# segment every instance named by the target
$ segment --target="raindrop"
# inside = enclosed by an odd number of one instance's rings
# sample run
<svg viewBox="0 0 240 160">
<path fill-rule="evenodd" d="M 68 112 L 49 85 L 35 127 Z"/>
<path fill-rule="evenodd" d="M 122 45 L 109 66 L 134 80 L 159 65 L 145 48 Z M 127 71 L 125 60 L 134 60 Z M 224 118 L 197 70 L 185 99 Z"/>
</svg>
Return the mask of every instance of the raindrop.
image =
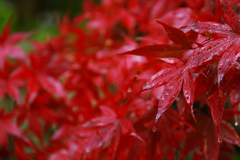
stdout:
<svg viewBox="0 0 240 160">
<path fill-rule="evenodd" d="M 145 90 L 149 88 L 151 86 L 147 85 L 144 85 L 142 88 L 142 90 Z"/>
<path fill-rule="evenodd" d="M 218 137 L 218 143 L 220 143 L 221 145 L 222 141 L 221 137 Z"/>
<path fill-rule="evenodd" d="M 127 92 L 130 93 L 132 92 L 132 89 L 130 88 L 128 88 Z"/>
<path fill-rule="evenodd" d="M 238 126 L 238 122 L 235 122 L 235 126 Z"/>
<path fill-rule="evenodd" d="M 154 126 L 152 130 L 154 132 L 156 132 L 157 128 L 156 130 L 156 126 Z"/>
</svg>

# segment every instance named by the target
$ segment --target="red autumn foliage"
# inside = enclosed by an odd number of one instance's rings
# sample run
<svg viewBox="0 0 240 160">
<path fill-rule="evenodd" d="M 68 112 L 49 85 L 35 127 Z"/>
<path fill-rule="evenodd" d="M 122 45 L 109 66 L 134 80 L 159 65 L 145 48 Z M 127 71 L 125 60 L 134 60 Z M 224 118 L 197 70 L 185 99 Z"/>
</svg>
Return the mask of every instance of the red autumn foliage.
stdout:
<svg viewBox="0 0 240 160">
<path fill-rule="evenodd" d="M 110 0 L 102 0 L 100 5 L 96 5 L 92 0 L 86 0 L 83 6 L 85 11 L 71 20 L 67 15 L 59 23 L 59 35 L 48 39 L 44 42 L 36 42 L 30 38 L 32 33 L 10 33 L 10 19 L 2 31 L 0 37 L 0 99 L 4 105 L 0 107 L 0 159 L 30 159 L 71 160 L 130 159 L 143 160 L 166 159 L 187 159 L 225 160 L 232 159 L 235 154 L 234 145 L 240 146 L 240 138 L 234 128 L 229 121 L 234 118 L 237 126 L 238 107 L 240 103 L 240 63 L 239 59 L 240 43 L 240 23 L 238 17 L 240 9 L 240 3 L 236 0 L 148 0 L 122 0 L 118 1 Z M 33 50 L 27 53 L 17 43 L 25 41 L 33 45 Z M 5 99 L 14 102 L 12 106 L 4 103 Z"/>
</svg>

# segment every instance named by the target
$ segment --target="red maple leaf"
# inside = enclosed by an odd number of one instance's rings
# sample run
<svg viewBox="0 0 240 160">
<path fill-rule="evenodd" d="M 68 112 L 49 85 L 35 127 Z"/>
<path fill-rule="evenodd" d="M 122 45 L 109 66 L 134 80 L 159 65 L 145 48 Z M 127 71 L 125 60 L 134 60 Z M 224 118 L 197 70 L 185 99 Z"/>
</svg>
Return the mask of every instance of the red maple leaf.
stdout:
<svg viewBox="0 0 240 160">
<path fill-rule="evenodd" d="M 53 141 L 59 140 L 61 141 L 65 141 L 66 148 L 71 156 L 76 158 L 82 156 L 84 159 L 93 154 L 91 154 L 94 150 L 98 150 L 104 147 L 108 141 L 110 142 L 108 147 L 107 158 L 112 159 L 114 158 L 118 147 L 119 143 L 121 143 L 120 138 L 122 136 L 133 136 L 137 138 L 142 141 L 142 140 L 136 133 L 130 121 L 126 119 L 118 119 L 115 114 L 113 110 L 107 107 L 101 107 L 103 116 L 97 117 L 92 119 L 76 128 L 69 126 L 63 126 L 57 130 L 55 134 L 51 137 Z M 61 154 L 61 152 L 54 154 L 54 156 Z M 74 145 L 78 146 L 77 149 Z M 97 153 L 100 154 L 101 152 Z"/>
<path fill-rule="evenodd" d="M 24 139 L 26 138 L 22 133 L 16 123 L 13 122 L 14 118 L 18 115 L 17 114 L 13 112 L 9 113 L 4 113 L 4 108 L 1 108 L 0 113 L 0 128 L 1 126 L 0 135 L 0 146 L 4 148 L 4 147 L 8 147 L 8 140 L 7 136 L 8 134 L 16 137 Z"/>
<path fill-rule="evenodd" d="M 16 43 L 18 43 L 22 41 L 30 36 L 30 33 L 17 33 L 10 35 L 11 19 L 11 17 L 2 31 L 1 35 L 0 36 L 0 69 L 2 69 L 4 68 L 4 64 L 7 59 L 7 57 L 10 57 L 15 59 L 24 60 L 26 59 L 25 53 L 24 52 L 20 47 L 16 46 Z"/>
<path fill-rule="evenodd" d="M 239 56 L 240 45 L 239 36 L 239 21 L 238 17 L 234 11 L 230 8 L 221 0 L 218 2 L 221 6 L 221 11 L 224 19 L 228 26 L 219 23 L 211 22 L 200 22 L 184 27 L 186 28 L 194 30 L 199 33 L 213 39 L 205 43 L 204 46 L 197 48 L 191 56 L 185 66 L 184 71 L 193 68 L 201 66 L 204 64 L 215 61 L 215 60 L 219 60 L 218 65 L 218 77 L 217 79 L 219 91 L 209 98 L 209 102 L 213 119 L 216 125 L 220 140 L 220 128 L 219 130 L 221 118 L 225 104 L 226 98 L 226 92 L 223 91 L 222 86 L 224 84 L 223 79 L 225 75 L 234 65 L 236 63 Z"/>
<path fill-rule="evenodd" d="M 11 72 L 9 71 L 13 69 L 12 68 L 11 64 L 6 62 L 4 65 L 4 69 L 0 69 L 0 100 L 6 94 L 8 95 L 15 100 L 19 104 L 23 103 L 21 101 L 21 99 L 19 87 L 22 86 L 24 81 L 20 78 L 19 79 L 18 73 L 19 75 L 19 71 L 20 70 L 16 69 Z"/>
<path fill-rule="evenodd" d="M 193 123 L 193 125 L 196 130 L 194 132 L 194 130 L 188 133 L 183 150 L 183 153 L 182 157 L 186 156 L 189 153 L 193 150 L 198 147 L 200 147 L 196 152 L 194 156 L 193 155 L 193 159 L 199 156 L 202 158 L 209 159 L 218 159 L 220 148 L 227 145 L 226 143 L 222 143 L 222 145 L 218 143 L 218 136 L 216 131 L 214 127 L 214 123 L 211 118 L 205 115 L 201 114 L 196 114 L 196 118 L 198 123 Z M 227 122 L 223 120 L 221 120 L 221 130 L 220 130 L 222 137 L 225 142 L 237 145 L 240 145 L 240 139 L 234 128 Z M 227 151 L 225 150 L 224 152 L 223 147 L 221 151 L 223 153 Z"/>
<path fill-rule="evenodd" d="M 158 110 L 155 122 L 156 123 L 161 115 L 168 109 L 180 92 L 182 88 L 183 83 L 183 92 L 188 104 L 191 109 L 193 115 L 193 108 L 192 110 L 194 99 L 194 79 L 192 74 L 190 70 L 183 74 L 184 64 L 179 60 L 175 58 L 159 58 L 163 61 L 172 65 L 172 67 L 166 68 L 160 71 L 151 77 L 151 80 L 144 85 L 142 89 L 143 91 L 146 90 L 151 89 L 165 85 L 165 87 L 159 101 Z M 196 41 L 197 37 L 197 32 L 191 31 L 187 34 L 176 28 L 167 25 L 159 21 L 156 22 L 160 23 L 164 27 L 166 31 L 169 38 L 174 42 L 179 45 L 156 45 L 141 47 L 132 51 L 121 53 L 123 55 L 128 54 L 139 55 L 149 57 L 156 57 L 177 56 L 182 53 L 192 48 L 192 44 Z"/>
</svg>

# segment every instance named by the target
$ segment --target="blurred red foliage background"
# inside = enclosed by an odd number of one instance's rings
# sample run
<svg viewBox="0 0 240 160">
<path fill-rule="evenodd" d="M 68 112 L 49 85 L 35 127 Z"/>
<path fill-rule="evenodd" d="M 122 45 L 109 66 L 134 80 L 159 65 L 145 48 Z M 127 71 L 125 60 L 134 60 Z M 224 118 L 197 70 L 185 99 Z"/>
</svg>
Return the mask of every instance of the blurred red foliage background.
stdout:
<svg viewBox="0 0 240 160">
<path fill-rule="evenodd" d="M 0 108 L 0 159 L 32 159 L 69 160 L 132 159 L 141 160 L 166 159 L 170 160 L 179 159 L 216 159 L 225 160 L 232 159 L 236 153 L 233 145 L 240 145 L 240 139 L 237 132 L 228 121 L 234 118 L 237 126 L 238 106 L 240 102 L 239 59 L 240 43 L 239 39 L 240 29 L 238 17 L 240 10 L 240 4 L 238 0 L 133 0 L 102 0 L 99 5 L 90 0 L 86 0 L 83 4 L 83 13 L 71 19 L 67 14 L 58 21 L 59 34 L 48 38 L 43 42 L 39 42 L 31 38 L 34 32 L 24 32 L 11 33 L 11 17 L 2 31 L 0 37 L 0 97 L 2 106 Z M 27 51 L 20 47 L 21 42 L 28 42 L 32 47 L 31 51 Z"/>
</svg>

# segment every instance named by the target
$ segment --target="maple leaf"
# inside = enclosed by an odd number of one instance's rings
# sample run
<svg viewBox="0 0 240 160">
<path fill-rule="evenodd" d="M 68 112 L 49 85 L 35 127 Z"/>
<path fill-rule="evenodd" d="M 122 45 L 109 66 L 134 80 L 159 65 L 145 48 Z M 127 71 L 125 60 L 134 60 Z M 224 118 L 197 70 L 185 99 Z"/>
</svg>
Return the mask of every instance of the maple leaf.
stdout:
<svg viewBox="0 0 240 160">
<path fill-rule="evenodd" d="M 206 69 L 206 70 L 203 71 L 202 74 L 198 75 L 196 79 L 195 80 L 195 93 L 194 95 L 195 101 L 197 100 L 201 102 L 202 104 L 203 105 L 206 101 L 206 94 L 211 88 L 213 84 L 215 79 L 215 75 L 217 74 L 217 70 L 215 69 L 213 64 L 209 64 Z"/>
<path fill-rule="evenodd" d="M 0 69 L 0 87 L 1 85 L 0 94 L 0 99 L 6 94 L 7 94 L 12 98 L 19 104 L 23 103 L 21 102 L 20 91 L 18 87 L 23 85 L 23 81 L 22 79 L 18 77 L 18 73 L 19 73 L 18 69 L 13 70 L 10 74 L 10 71 L 12 68 L 10 64 L 9 63 L 5 63 L 4 68 L 6 69 Z"/>
<path fill-rule="evenodd" d="M 11 20 L 10 18 L 6 25 L 3 29 L 1 34 L 0 37 L 0 69 L 2 69 L 4 68 L 4 64 L 6 60 L 7 57 L 9 57 L 21 60 L 25 60 L 26 58 L 24 51 L 19 47 L 15 45 L 15 44 L 20 42 L 27 38 L 32 34 L 30 33 L 16 33 L 12 35 L 10 35 Z"/>
<path fill-rule="evenodd" d="M 201 158 L 210 159 L 218 159 L 220 152 L 220 144 L 219 144 L 217 139 L 218 136 L 216 131 L 214 127 L 214 124 L 211 118 L 205 115 L 201 114 L 197 114 L 196 117 L 198 123 L 193 123 L 194 128 L 195 127 L 196 131 L 193 131 L 188 134 L 185 143 L 183 150 L 183 157 L 193 150 L 197 147 L 200 147 L 200 150 L 196 152 L 202 152 L 201 157 L 200 155 Z M 228 122 L 221 120 L 221 129 L 220 131 L 224 142 L 231 143 L 238 145 L 240 144 L 240 139 L 238 135 L 232 126 Z M 224 143 L 222 143 L 222 145 L 227 145 Z M 221 152 L 226 152 L 223 150 L 221 150 Z"/>
<path fill-rule="evenodd" d="M 222 79 L 225 74 L 234 64 L 237 60 L 238 56 L 239 44 L 239 40 L 238 42 L 239 36 L 237 29 L 239 25 L 239 20 L 234 12 L 227 6 L 226 6 L 224 2 L 220 1 L 222 8 L 223 17 L 226 22 L 230 27 L 218 23 L 212 22 L 201 22 L 186 26 L 185 28 L 191 29 L 206 36 L 210 38 L 215 38 L 215 39 L 207 43 L 202 47 L 196 49 L 193 54 L 188 61 L 186 65 L 186 69 L 193 68 L 212 61 L 216 59 L 220 59 L 218 67 L 218 84 L 220 85 Z"/>
<path fill-rule="evenodd" d="M 176 57 L 183 53 L 184 52 L 190 49 L 194 41 L 196 41 L 197 37 L 197 34 L 194 34 L 197 32 L 191 31 L 188 36 L 182 31 L 176 28 L 169 26 L 164 23 L 160 21 L 157 20 L 155 21 L 162 25 L 165 29 L 169 38 L 174 42 L 178 44 L 179 45 L 169 44 L 159 44 L 142 47 L 136 49 L 131 51 L 125 52 L 118 55 L 124 55 L 129 54 L 142 56 L 151 57 L 161 58 Z"/>
<path fill-rule="evenodd" d="M 35 97 L 36 99 L 37 94 L 41 88 L 42 88 L 52 94 L 54 94 L 62 98 L 66 98 L 66 93 L 62 85 L 57 79 L 58 78 L 53 77 L 51 71 L 49 74 L 48 68 L 51 68 L 48 63 L 52 63 L 50 62 L 52 61 L 48 62 L 49 55 L 45 56 L 44 56 L 40 54 L 33 54 L 29 56 L 30 66 L 24 63 L 21 63 L 21 68 L 19 68 L 18 73 L 18 77 L 20 77 L 26 79 L 27 83 L 28 90 L 27 99 L 27 103 L 29 103 L 34 100 Z M 45 64 L 45 67 L 42 67 L 43 64 Z"/>
<path fill-rule="evenodd" d="M 99 117 L 94 118 L 82 125 L 77 128 L 74 128 L 70 126 L 64 126 L 57 130 L 55 134 L 52 136 L 52 140 L 56 141 L 57 140 L 66 139 L 66 143 L 70 142 L 69 147 L 74 144 L 80 146 L 74 150 L 71 149 L 72 156 L 75 157 L 82 154 L 84 160 L 90 153 L 91 153 L 95 150 L 100 148 L 104 146 L 109 140 L 110 142 L 108 147 L 109 151 L 107 157 L 107 158 L 112 159 L 114 158 L 118 147 L 119 143 L 121 143 L 120 138 L 122 136 L 132 136 L 137 138 L 142 141 L 143 141 L 135 132 L 135 131 L 130 121 L 126 119 L 117 119 L 116 115 L 113 110 L 107 107 L 101 107 L 104 115 Z M 73 136 L 67 138 L 69 133 Z M 75 141 L 74 143 L 70 141 Z"/>
<path fill-rule="evenodd" d="M 24 137 L 19 128 L 13 121 L 13 119 L 17 116 L 16 114 L 12 112 L 13 113 L 8 113 L 6 114 L 3 107 L 2 109 L 1 107 L 0 114 L 0 124 L 1 128 L 0 133 L 0 146 L 3 147 L 7 147 L 8 145 L 8 140 L 7 136 L 8 134 L 16 137 L 23 138 L 24 138 Z"/>
<path fill-rule="evenodd" d="M 182 70 L 184 66 L 182 62 L 177 59 L 173 58 L 162 58 L 160 59 L 175 66 L 172 67 L 163 69 L 151 77 L 151 80 L 144 85 L 142 89 L 143 91 L 151 89 L 165 85 L 164 89 L 159 99 L 158 109 L 157 114 L 155 120 L 155 125 L 160 117 L 170 106 L 176 98 L 180 92 L 182 88 L 182 84 L 183 86 L 183 93 L 186 100 L 188 104 L 191 109 L 193 117 L 194 117 L 193 110 L 194 94 L 195 90 L 194 85 L 194 79 L 192 73 L 189 71 L 181 75 Z"/>
<path fill-rule="evenodd" d="M 119 54 L 120 55 L 125 55 L 129 54 L 142 56 L 153 57 L 165 58 L 166 57 L 173 57 L 177 56 L 186 51 L 186 49 L 177 45 L 171 44 L 159 44 L 157 45 L 152 45 L 138 48 L 134 50 L 126 52 Z"/>
<path fill-rule="evenodd" d="M 194 68 L 213 61 L 217 59 L 219 60 L 218 67 L 218 84 L 219 92 L 214 94 L 209 100 L 210 106 L 212 110 L 212 116 L 217 128 L 218 134 L 220 140 L 220 131 L 219 127 L 220 127 L 221 116 L 222 116 L 225 103 L 226 96 L 226 92 L 222 91 L 223 78 L 227 72 L 231 69 L 236 62 L 239 56 L 239 49 L 240 44 L 239 37 L 239 20 L 236 15 L 224 2 L 220 0 L 219 3 L 221 6 L 221 10 L 223 17 L 225 21 L 230 27 L 218 23 L 212 22 L 200 22 L 192 25 L 188 25 L 186 28 L 194 30 L 199 33 L 214 39 L 208 42 L 202 47 L 197 48 L 189 59 L 185 66 L 184 70 Z M 219 106 L 216 105 L 219 104 Z"/>
<path fill-rule="evenodd" d="M 0 98 L 7 94 L 16 101 L 19 106 L 15 106 L 9 113 L 4 113 L 0 110 L 0 125 L 2 129 L 0 133 L 1 157 L 24 159 L 81 159 L 85 160 L 100 159 L 174 159 L 180 154 L 184 160 L 188 153 L 194 151 L 192 159 L 230 159 L 234 155 L 234 150 L 231 144 L 240 145 L 239 136 L 230 124 L 225 121 L 238 116 L 240 67 L 239 52 L 239 21 L 235 13 L 221 0 L 216 4 L 216 0 L 203 1 L 197 0 L 151 0 L 147 1 L 139 0 L 103 0 L 100 5 L 96 5 L 90 0 L 86 0 L 84 4 L 84 13 L 76 17 L 72 22 L 67 14 L 59 24 L 60 36 L 48 39 L 46 43 L 33 42 L 34 51 L 26 55 L 17 47 L 17 43 L 28 37 L 28 33 L 17 33 L 10 36 L 10 20 L 0 36 Z M 193 113 L 193 104 L 196 100 L 209 105 L 210 109 L 206 111 L 196 107 L 195 111 L 213 115 L 196 114 L 197 124 L 193 121 L 188 113 Z M 29 146 L 31 154 L 27 152 L 23 134 L 35 134 L 40 142 L 37 147 Z M 5 135 L 11 135 L 14 139 L 14 151 L 8 149 Z M 201 22 L 186 26 L 180 29 L 178 27 L 189 24 L 193 19 L 190 15 L 201 13 L 194 18 Z M 144 46 L 120 55 L 132 54 L 127 57 L 113 55 L 139 46 Z M 20 134 L 17 126 L 28 123 L 28 129 Z M 225 103 L 229 97 L 232 105 L 230 109 L 224 109 Z M 169 108 L 176 99 L 179 112 Z M 7 60 L 8 56 L 17 60 L 18 64 Z M 228 0 L 227 4 L 237 4 L 237 0 Z M 197 34 L 201 34 L 209 39 L 202 42 L 203 37 Z M 19 87 L 27 93 L 20 94 Z M 152 24 L 152 19 L 157 19 L 157 23 Z M 157 28 L 158 24 L 162 24 L 163 28 Z M 22 105 L 21 95 L 24 99 Z M 219 145 L 218 140 L 223 142 Z"/>
<path fill-rule="evenodd" d="M 183 125 L 189 126 L 179 115 L 177 111 L 170 109 L 165 112 L 159 119 L 159 121 L 156 127 L 158 129 L 154 132 L 152 132 L 152 126 L 155 122 L 151 118 L 156 114 L 157 108 L 157 103 L 151 110 L 145 111 L 145 112 L 139 119 L 135 124 L 137 132 L 141 135 L 146 142 L 147 144 L 146 148 L 148 153 L 148 158 L 151 159 L 162 159 L 169 152 L 166 150 L 178 149 L 181 153 L 182 149 L 179 145 L 180 142 L 184 142 L 186 138 L 182 129 L 183 129 Z M 138 152 L 138 148 L 135 148 L 135 152 Z"/>
<path fill-rule="evenodd" d="M 160 21 L 156 20 L 156 22 L 157 22 L 163 26 L 169 38 L 174 42 L 180 45 L 184 48 L 190 49 L 192 44 L 192 43 L 189 38 L 190 37 L 187 37 L 185 33 L 178 29 L 167 25 L 164 23 Z"/>
<path fill-rule="evenodd" d="M 161 95 L 159 102 L 157 116 L 156 114 L 155 124 L 162 114 L 168 109 L 182 89 L 182 83 L 183 85 L 183 89 L 184 97 L 186 98 L 187 102 L 191 109 L 194 118 L 193 111 L 193 106 L 194 98 L 193 100 L 194 92 L 194 79 L 191 72 L 186 72 L 182 75 L 184 64 L 176 58 L 159 58 L 162 60 L 175 66 L 163 69 L 151 77 L 151 80 L 144 85 L 142 91 L 146 90 L 151 89 L 165 85 L 164 91 Z M 157 57 L 168 56 L 173 53 L 177 53 L 182 53 L 190 49 L 193 43 L 197 39 L 197 35 L 194 31 L 190 31 L 187 36 L 183 31 L 167 25 L 159 21 L 156 22 L 160 23 L 164 27 L 166 31 L 169 38 L 174 42 L 180 45 L 184 50 L 179 50 L 177 52 L 173 49 L 171 45 L 157 45 L 142 47 L 135 50 L 126 52 L 121 54 L 128 54 L 139 55 L 149 57 L 153 56 Z M 178 49 L 180 48 L 175 48 Z"/>
<path fill-rule="evenodd" d="M 226 23 L 231 27 L 233 31 L 239 34 L 240 32 L 240 24 L 239 19 L 237 15 L 231 8 L 227 6 L 225 2 L 223 0 L 219 0 L 218 4 L 219 2 L 221 5 L 222 15 Z"/>
<path fill-rule="evenodd" d="M 46 95 L 45 94 L 41 94 L 36 97 L 29 102 L 25 102 L 25 104 L 18 107 L 17 109 L 19 113 L 18 117 L 17 118 L 17 122 L 19 126 L 23 124 L 23 122 L 28 122 L 28 131 L 30 131 L 34 133 L 39 139 L 40 140 L 42 140 L 43 135 L 44 131 L 42 130 L 44 130 L 40 122 L 40 118 L 41 119 L 48 123 L 48 125 L 49 125 L 55 122 L 56 123 L 57 121 L 58 113 L 55 112 L 49 107 L 45 104 L 51 100 L 50 97 L 46 97 Z"/>
</svg>

